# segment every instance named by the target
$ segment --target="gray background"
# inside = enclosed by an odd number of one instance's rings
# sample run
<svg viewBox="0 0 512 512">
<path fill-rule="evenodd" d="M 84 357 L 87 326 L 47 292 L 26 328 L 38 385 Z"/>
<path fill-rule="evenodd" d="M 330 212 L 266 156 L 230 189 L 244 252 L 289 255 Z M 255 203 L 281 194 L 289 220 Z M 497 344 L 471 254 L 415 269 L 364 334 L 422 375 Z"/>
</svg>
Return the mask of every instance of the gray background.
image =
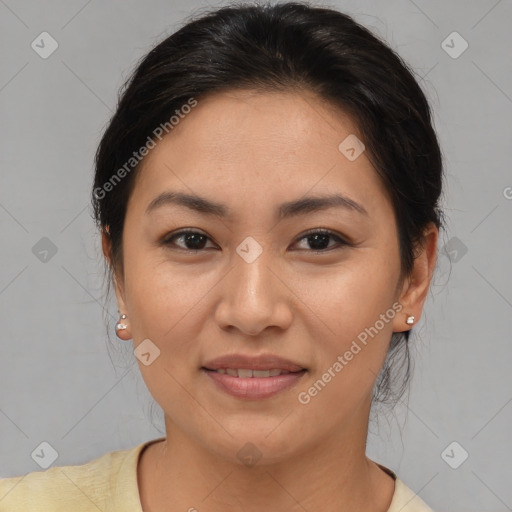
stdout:
<svg viewBox="0 0 512 512">
<path fill-rule="evenodd" d="M 0 337 L 0 478 L 41 470 L 30 455 L 45 440 L 59 453 L 54 465 L 82 464 L 112 450 L 129 448 L 165 433 L 159 406 L 151 415 L 152 398 L 144 385 L 129 344 L 117 341 L 113 329 L 118 311 L 112 297 L 106 314 L 100 244 L 89 211 L 93 153 L 116 101 L 117 91 L 139 58 L 166 35 L 176 30 L 195 9 L 223 5 L 196 1 L 26 1 L 0 0 L 0 31 L 2 58 L 0 81 L 1 148 L 0 177 Z M 391 468 L 436 511 L 512 511 L 511 460 L 512 381 L 510 340 L 512 298 L 510 221 L 512 208 L 511 141 L 511 1 L 338 1 L 322 5 L 340 8 L 380 35 L 412 65 L 432 103 L 447 168 L 445 204 L 449 227 L 441 239 L 439 265 L 424 315 L 412 338 L 416 365 L 409 399 L 371 425 L 367 455 Z M 60 46 L 45 60 L 30 45 L 42 31 L 48 31 Z M 450 57 L 441 44 L 455 30 L 470 44 L 458 58 Z M 56 254 L 40 252 L 50 242 L 56 246 Z M 449 466 L 460 462 L 464 449 L 470 455 L 456 470 Z M 461 50 L 460 40 L 448 41 L 453 51 Z M 460 444 L 453 449 L 441 455 L 453 440 Z M 113 340 L 107 340 L 105 320 Z"/>
</svg>

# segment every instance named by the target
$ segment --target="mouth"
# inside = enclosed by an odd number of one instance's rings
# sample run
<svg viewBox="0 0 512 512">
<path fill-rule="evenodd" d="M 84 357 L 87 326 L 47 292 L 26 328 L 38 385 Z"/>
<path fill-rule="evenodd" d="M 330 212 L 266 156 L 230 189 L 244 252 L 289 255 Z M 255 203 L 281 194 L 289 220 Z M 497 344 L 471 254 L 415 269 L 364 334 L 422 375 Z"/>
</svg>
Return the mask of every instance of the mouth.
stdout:
<svg viewBox="0 0 512 512">
<path fill-rule="evenodd" d="M 234 377 L 245 378 L 261 378 L 277 376 L 283 374 L 300 372 L 306 370 L 301 364 L 278 356 L 269 354 L 257 356 L 252 356 L 240 354 L 228 354 L 206 362 L 202 367 L 204 369 L 230 375 Z"/>
<path fill-rule="evenodd" d="M 205 370 L 211 372 L 215 372 L 219 374 L 226 375 L 237 378 L 261 378 L 276 377 L 282 375 L 286 375 L 292 373 L 301 373 L 307 371 L 303 369 L 293 372 L 288 370 L 278 368 L 258 370 L 254 369 L 242 368 L 224 368 L 212 369 L 203 367 L 201 368 Z"/>
<path fill-rule="evenodd" d="M 216 390 L 242 400 L 258 400 L 271 397 L 296 385 L 309 370 L 294 362 L 274 356 L 262 356 L 257 358 L 245 356 L 227 355 L 206 363 L 200 370 L 208 377 L 208 381 L 214 384 Z"/>
<path fill-rule="evenodd" d="M 249 369 L 229 369 L 210 370 L 204 367 L 200 369 L 208 378 L 208 382 L 213 383 L 215 389 L 223 394 L 227 394 L 238 399 L 245 400 L 259 400 L 272 397 L 297 385 L 298 383 L 307 372 L 305 369 L 293 372 L 276 369 L 277 375 L 270 376 L 271 370 L 260 370 L 255 372 L 263 376 L 254 376 L 254 371 Z M 230 370 L 233 375 L 228 373 Z"/>
</svg>

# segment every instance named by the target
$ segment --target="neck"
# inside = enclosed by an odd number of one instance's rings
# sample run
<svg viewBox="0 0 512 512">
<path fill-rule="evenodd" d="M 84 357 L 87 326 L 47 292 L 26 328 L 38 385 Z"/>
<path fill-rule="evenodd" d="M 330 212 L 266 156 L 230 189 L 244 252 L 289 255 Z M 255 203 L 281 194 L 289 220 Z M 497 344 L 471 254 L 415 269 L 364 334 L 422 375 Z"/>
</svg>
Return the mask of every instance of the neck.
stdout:
<svg viewBox="0 0 512 512">
<path fill-rule="evenodd" d="M 251 467 L 222 457 L 201 445 L 166 418 L 167 440 L 149 446 L 142 456 L 139 465 L 139 489 L 144 512 L 176 511 L 207 512 L 242 510 L 246 512 L 258 512 L 262 510 L 272 510 L 278 512 L 303 512 L 307 510 L 322 510 L 328 512 L 344 512 L 359 510 L 387 511 L 394 491 L 394 481 L 365 455 L 366 430 L 363 425 L 354 425 L 354 431 L 337 432 L 331 438 L 323 439 L 312 447 L 280 460 L 263 457 Z"/>
</svg>

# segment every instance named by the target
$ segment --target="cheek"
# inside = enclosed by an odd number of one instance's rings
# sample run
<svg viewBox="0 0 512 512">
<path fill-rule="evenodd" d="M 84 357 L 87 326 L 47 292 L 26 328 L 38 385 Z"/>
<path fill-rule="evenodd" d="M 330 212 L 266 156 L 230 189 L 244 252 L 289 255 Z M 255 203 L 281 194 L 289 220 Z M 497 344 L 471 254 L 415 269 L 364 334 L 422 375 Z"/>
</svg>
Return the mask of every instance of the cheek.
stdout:
<svg viewBox="0 0 512 512">
<path fill-rule="evenodd" d="M 315 288 L 313 282 L 309 296 L 311 307 L 317 311 L 322 321 L 312 318 L 308 334 L 315 343 L 316 363 L 309 378 L 297 392 L 297 400 L 304 408 L 303 427 L 314 429 L 318 417 L 325 417 L 325 412 L 329 410 L 329 417 L 325 419 L 326 423 L 338 426 L 363 404 L 368 403 L 376 379 L 384 363 L 392 333 L 392 322 L 396 312 L 393 307 L 392 283 L 381 277 L 367 273 L 360 274 L 355 272 L 348 272 L 331 279 L 328 294 L 324 288 Z M 319 327 L 315 334 L 313 324 Z"/>
<path fill-rule="evenodd" d="M 193 272 L 188 269 L 178 269 L 167 262 L 157 261 L 152 258 L 140 259 L 132 264 L 126 274 L 126 280 L 127 294 L 130 298 L 130 307 L 135 322 L 132 327 L 135 332 L 145 337 L 153 337 L 158 340 L 172 341 L 174 333 L 180 333 L 185 326 L 191 327 L 186 316 L 193 316 L 201 307 L 201 298 L 207 294 L 208 290 L 213 285 L 209 283 L 208 275 Z"/>
<path fill-rule="evenodd" d="M 313 275 L 306 275 L 302 276 L 297 294 L 302 298 L 305 305 L 310 307 L 310 316 L 316 316 L 320 320 L 319 325 L 323 325 L 326 336 L 347 340 L 354 338 L 363 330 L 373 324 L 392 306 L 394 299 L 394 290 L 398 276 L 398 265 L 394 268 L 381 257 L 378 250 L 367 249 L 361 251 L 345 265 L 326 270 L 323 276 Z"/>
<path fill-rule="evenodd" d="M 183 404 L 188 397 L 183 387 L 190 388 L 189 381 L 200 358 L 200 344 L 196 341 L 200 339 L 204 317 L 198 318 L 204 311 L 204 299 L 214 282 L 191 274 L 190 270 L 178 271 L 167 262 L 158 261 L 150 257 L 132 257 L 126 268 L 125 280 L 127 295 L 130 300 L 128 306 L 132 319 L 131 326 L 134 349 L 144 340 L 149 339 L 161 351 L 151 364 L 146 366 L 140 360 L 138 363 L 141 374 L 148 388 L 160 405 L 165 405 L 164 409 L 172 411 L 176 403 Z"/>
<path fill-rule="evenodd" d="M 310 309 L 303 308 L 303 313 L 311 319 L 308 329 L 315 344 L 316 364 L 307 387 L 302 388 L 313 402 L 318 405 L 318 413 L 330 404 L 338 403 L 333 414 L 343 416 L 368 397 L 386 356 L 392 334 L 392 322 L 396 314 L 394 291 L 399 270 L 398 262 L 393 269 L 388 262 L 397 260 L 382 257 L 381 252 L 375 249 L 365 249 L 347 265 L 330 271 L 328 278 L 309 277 L 302 280 L 300 296 L 308 297 L 305 302 Z"/>
</svg>

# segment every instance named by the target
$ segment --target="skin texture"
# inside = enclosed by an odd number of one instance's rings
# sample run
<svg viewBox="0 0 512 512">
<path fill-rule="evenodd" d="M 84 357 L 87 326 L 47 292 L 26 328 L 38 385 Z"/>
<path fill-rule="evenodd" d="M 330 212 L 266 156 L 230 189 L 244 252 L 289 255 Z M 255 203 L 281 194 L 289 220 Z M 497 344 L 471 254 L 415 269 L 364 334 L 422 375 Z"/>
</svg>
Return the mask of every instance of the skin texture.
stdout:
<svg viewBox="0 0 512 512">
<path fill-rule="evenodd" d="M 160 349 L 160 356 L 147 366 L 139 362 L 140 371 L 152 395 L 165 412 L 167 441 L 153 444 L 142 453 L 138 469 L 139 488 L 144 511 L 220 511 L 387 510 L 394 491 L 394 480 L 366 457 L 365 450 L 372 389 L 387 352 L 392 332 L 410 329 L 405 320 L 409 314 L 419 321 L 435 264 L 438 231 L 432 224 L 425 232 L 425 242 L 411 276 L 401 281 L 397 228 L 390 199 L 364 152 L 351 162 L 337 148 L 348 135 L 360 133 L 354 122 L 338 109 L 308 92 L 273 93 L 238 90 L 206 96 L 145 158 L 128 205 L 123 235 L 123 272 L 117 268 L 115 288 L 119 311 L 127 315 L 127 329 L 119 334 L 125 340 L 133 339 L 134 349 L 147 337 Z M 234 353 L 250 355 L 273 354 L 289 359 L 308 369 L 298 385 L 263 400 L 241 400 L 219 391 L 200 369 L 211 358 Z M 346 351 L 358 334 L 376 322 L 397 301 L 403 307 L 306 406 L 299 402 L 298 393 L 307 390 Z M 305 196 L 341 193 L 362 205 L 369 215 L 334 207 L 279 221 L 275 216 L 276 206 Z M 179 206 L 167 205 L 147 215 L 146 206 L 164 190 L 196 194 L 230 207 L 232 215 L 224 219 L 207 216 Z M 166 245 L 161 240 L 184 227 L 207 235 L 200 251 L 193 253 L 182 237 Z M 338 245 L 335 237 L 328 238 L 321 254 L 304 236 L 305 231 L 324 227 L 354 245 Z M 256 239 L 263 251 L 256 260 L 248 264 L 235 250 L 248 235 Z M 252 468 L 243 464 L 236 453 L 249 442 L 257 447 L 262 456 Z M 103 234 L 103 251 L 110 262 L 109 239 Z"/>
</svg>

